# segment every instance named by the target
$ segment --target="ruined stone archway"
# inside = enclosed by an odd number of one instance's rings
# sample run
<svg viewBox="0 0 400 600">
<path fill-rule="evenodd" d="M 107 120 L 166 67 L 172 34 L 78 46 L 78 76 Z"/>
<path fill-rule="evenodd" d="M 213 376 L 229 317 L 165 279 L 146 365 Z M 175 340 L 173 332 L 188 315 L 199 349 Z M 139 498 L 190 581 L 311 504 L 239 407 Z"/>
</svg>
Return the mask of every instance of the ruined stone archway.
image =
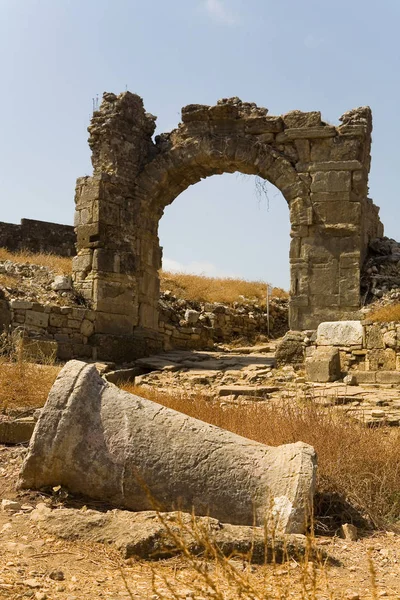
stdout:
<svg viewBox="0 0 400 600">
<path fill-rule="evenodd" d="M 322 122 L 320 113 L 294 111 L 280 117 L 268 117 L 267 110 L 234 98 L 220 101 L 216 106 L 190 105 L 182 109 L 182 123 L 172 132 L 152 139 L 155 118 L 144 111 L 142 100 L 136 95 L 127 92 L 118 96 L 105 93 L 100 110 L 95 112 L 89 129 L 94 175 L 78 179 L 76 194 L 76 222 L 78 255 L 74 260 L 74 279 L 76 288 L 94 303 L 96 341 L 103 357 L 105 345 L 132 343 L 133 354 L 144 354 L 159 347 L 157 302 L 159 291 L 158 270 L 161 265 L 161 251 L 157 234 L 159 221 L 165 208 L 186 188 L 208 176 L 236 171 L 260 176 L 275 185 L 282 193 L 290 208 L 291 238 L 290 260 L 291 278 L 290 301 L 290 325 L 292 329 L 312 329 L 324 320 L 335 320 L 352 316 L 359 307 L 359 281 L 360 267 L 369 238 L 383 234 L 378 210 L 367 197 L 372 122 L 370 108 L 361 108 L 342 115 L 342 125 L 335 127 Z"/>
</svg>

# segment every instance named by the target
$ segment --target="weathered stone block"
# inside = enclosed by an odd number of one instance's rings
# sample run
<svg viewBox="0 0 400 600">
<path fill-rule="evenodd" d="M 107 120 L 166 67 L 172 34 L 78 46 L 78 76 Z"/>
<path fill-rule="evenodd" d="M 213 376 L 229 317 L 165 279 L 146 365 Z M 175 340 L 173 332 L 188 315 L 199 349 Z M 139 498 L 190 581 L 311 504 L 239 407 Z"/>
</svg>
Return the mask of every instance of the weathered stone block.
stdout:
<svg viewBox="0 0 400 600">
<path fill-rule="evenodd" d="M 366 348 L 371 349 L 380 349 L 384 348 L 383 334 L 381 326 L 378 323 L 373 325 L 367 325 L 365 328 Z"/>
<path fill-rule="evenodd" d="M 320 346 L 345 346 L 362 345 L 363 341 L 363 325 L 358 321 L 336 321 L 332 322 L 324 322 L 319 324 L 317 331 L 317 338 L 316 343 Z"/>
<path fill-rule="evenodd" d="M 38 339 L 22 338 L 22 345 L 24 357 L 28 360 L 31 360 L 37 362 L 43 362 L 52 361 L 56 358 L 58 349 L 57 341 L 49 340 Z"/>
<path fill-rule="evenodd" d="M 341 160 L 333 160 L 329 161 L 312 162 L 308 166 L 308 171 L 312 172 L 325 171 L 353 171 L 361 169 L 362 165 L 359 161 L 355 160 L 339 161 Z"/>
<path fill-rule="evenodd" d="M 93 322 L 85 318 L 82 322 L 80 329 L 81 334 L 85 336 L 86 337 L 90 337 L 94 332 L 94 326 Z"/>
<path fill-rule="evenodd" d="M 353 376 L 357 385 L 368 384 L 372 384 L 376 383 L 376 375 L 377 375 L 376 371 L 363 371 L 358 370 L 354 371 L 350 371 Z"/>
<path fill-rule="evenodd" d="M 321 125 L 321 113 L 318 111 L 304 112 L 297 110 L 293 110 L 286 114 L 282 117 L 284 124 L 286 128 L 318 127 Z"/>
<path fill-rule="evenodd" d="M 314 127 L 294 128 L 290 128 L 286 129 L 284 133 L 289 140 L 296 139 L 302 139 L 306 138 L 311 140 L 318 138 L 330 138 L 336 136 L 337 132 L 335 127 L 327 126 L 323 126 L 321 127 Z"/>
<path fill-rule="evenodd" d="M 121 315 L 98 312 L 96 316 L 95 325 L 95 333 L 122 335 L 129 335 L 133 333 L 133 325 L 132 318 L 128 315 Z"/>
<path fill-rule="evenodd" d="M 377 383 L 388 384 L 400 384 L 400 372 L 392 371 L 377 371 L 376 376 L 376 381 Z"/>
<path fill-rule="evenodd" d="M 35 425 L 35 422 L 33 418 L 23 418 L 10 421 L 0 421 L 0 444 L 22 444 L 30 441 Z"/>
<path fill-rule="evenodd" d="M 66 327 L 68 319 L 66 315 L 56 314 L 50 314 L 49 317 L 49 324 L 51 327 L 55 327 L 57 328 L 62 327 Z"/>
<path fill-rule="evenodd" d="M 351 190 L 351 172 L 347 171 L 319 171 L 312 174 L 311 192 L 343 192 Z"/>
<path fill-rule="evenodd" d="M 259 117 L 247 118 L 245 121 L 244 129 L 246 133 L 258 135 L 258 134 L 269 133 L 278 133 L 283 130 L 283 125 L 282 121 L 280 117 L 266 117 Z"/>
<path fill-rule="evenodd" d="M 37 327 L 42 328 L 47 328 L 49 321 L 49 314 L 31 310 L 26 312 L 25 324 L 29 326 Z"/>
<path fill-rule="evenodd" d="M 322 383 L 326 382 L 335 381 L 341 377 L 341 372 L 339 350 L 335 347 L 322 347 L 316 348 L 312 355 L 306 358 L 305 363 L 306 377 L 309 381 Z"/>
<path fill-rule="evenodd" d="M 18 300 L 11 300 L 10 305 L 11 309 L 16 310 L 28 310 L 33 308 L 33 303 L 28 301 Z"/>
<path fill-rule="evenodd" d="M 369 367 L 369 370 L 374 371 L 382 370 L 385 371 L 395 371 L 396 367 L 396 355 L 395 350 L 388 348 L 384 349 L 373 349 L 368 352 L 367 359 Z"/>
</svg>

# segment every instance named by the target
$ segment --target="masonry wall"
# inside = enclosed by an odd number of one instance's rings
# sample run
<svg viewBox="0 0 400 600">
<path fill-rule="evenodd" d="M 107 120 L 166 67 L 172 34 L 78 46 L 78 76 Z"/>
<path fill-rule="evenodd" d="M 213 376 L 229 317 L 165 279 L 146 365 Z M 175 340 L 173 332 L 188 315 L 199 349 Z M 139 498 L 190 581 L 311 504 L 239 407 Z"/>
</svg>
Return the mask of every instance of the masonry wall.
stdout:
<svg viewBox="0 0 400 600">
<path fill-rule="evenodd" d="M 341 373 L 352 375 L 354 383 L 359 385 L 368 384 L 400 384 L 400 324 L 394 322 L 388 323 L 376 323 L 364 322 L 362 326 L 363 334 L 359 344 L 343 346 L 336 346 L 339 352 Z M 306 355 L 312 355 L 315 345 L 309 344 L 306 350 Z M 325 343 L 322 347 L 329 348 Z"/>
<path fill-rule="evenodd" d="M 27 351 L 36 359 L 53 356 L 61 360 L 76 358 L 99 360 L 113 360 L 101 343 L 103 338 L 96 335 L 95 311 L 81 307 L 71 307 L 37 303 L 21 300 L 12 300 L 8 308 L 0 303 L 0 330 L 3 316 L 3 326 L 22 333 Z M 201 349 L 211 348 L 215 343 L 227 343 L 234 339 L 254 340 L 261 334 L 268 334 L 268 319 L 264 308 L 253 305 L 230 307 L 219 304 L 204 304 L 197 310 L 193 310 L 185 301 L 177 300 L 179 307 L 160 300 L 159 336 L 162 340 L 162 349 L 167 350 L 172 348 Z M 270 334 L 280 335 L 287 327 L 287 300 L 277 300 L 270 313 Z M 123 346 L 119 362 L 127 361 Z"/>
<path fill-rule="evenodd" d="M 74 256 L 76 253 L 75 245 L 76 237 L 73 226 L 28 219 L 22 219 L 20 224 L 15 224 L 0 222 L 0 246 L 12 251 L 27 250 L 33 252 L 38 252 L 51 253 L 62 256 Z"/>
<path fill-rule="evenodd" d="M 222 99 L 214 106 L 192 104 L 182 109 L 182 121 L 174 131 L 154 137 L 155 117 L 146 112 L 141 98 L 129 91 L 117 96 L 106 92 L 99 110 L 94 113 L 89 130 L 89 142 L 92 152 L 93 176 L 78 179 L 75 200 L 76 205 L 75 218 L 78 254 L 73 263 L 74 287 L 91 302 L 96 313 L 96 331 L 103 336 L 103 347 L 131 345 L 132 358 L 151 353 L 164 342 L 158 328 L 159 271 L 163 254 L 158 237 L 158 225 L 165 209 L 180 193 L 203 178 L 217 174 L 238 172 L 260 176 L 275 185 L 288 203 L 291 228 L 290 262 L 291 278 L 289 321 L 292 329 L 314 329 L 322 321 L 357 318 L 360 305 L 360 271 L 369 239 L 383 234 L 377 209 L 368 198 L 372 117 L 369 107 L 358 108 L 342 115 L 339 126 L 332 126 L 323 121 L 318 111 L 304 113 L 296 110 L 280 116 L 270 116 L 266 108 L 234 98 Z"/>
<path fill-rule="evenodd" d="M 342 371 L 346 371 L 354 376 L 355 380 L 358 384 L 400 384 L 400 325 L 395 323 L 368 323 L 363 325 L 364 335 L 363 343 L 360 347 L 348 348 L 341 348 L 339 351 Z"/>
</svg>

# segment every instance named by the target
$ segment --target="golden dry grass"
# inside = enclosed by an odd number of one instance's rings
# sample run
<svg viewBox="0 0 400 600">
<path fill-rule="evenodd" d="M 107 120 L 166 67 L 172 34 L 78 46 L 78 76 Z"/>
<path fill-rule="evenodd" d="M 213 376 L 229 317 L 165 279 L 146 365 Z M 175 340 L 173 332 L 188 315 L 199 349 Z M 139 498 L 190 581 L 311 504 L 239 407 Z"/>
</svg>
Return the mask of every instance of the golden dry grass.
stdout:
<svg viewBox="0 0 400 600">
<path fill-rule="evenodd" d="M 60 370 L 60 366 L 53 364 L 53 360 L 43 357 L 42 365 L 27 361 L 22 339 L 14 339 L 3 335 L 0 341 L 4 355 L 0 357 L 0 411 L 24 407 L 38 408 L 43 406 L 46 401 L 49 392 Z"/>
<path fill-rule="evenodd" d="M 400 322 L 400 303 L 397 303 L 384 306 L 370 312 L 366 317 L 368 321 L 373 322 Z"/>
<path fill-rule="evenodd" d="M 0 276 L 0 287 L 12 287 L 17 285 L 18 281 L 18 277 L 15 275 L 11 274 L 7 274 L 1 273 Z"/>
<path fill-rule="evenodd" d="M 368 428 L 358 422 L 350 420 L 337 410 L 324 408 L 311 401 L 301 404 L 284 403 L 279 407 L 262 404 L 228 405 L 199 396 L 193 399 L 184 396 L 161 394 L 154 390 L 127 384 L 122 387 L 128 391 L 147 398 L 196 418 L 265 444 L 275 446 L 300 440 L 310 444 L 316 449 L 318 457 L 318 489 L 321 493 L 337 494 L 357 506 L 378 526 L 399 520 L 400 510 L 400 429 Z"/>
<path fill-rule="evenodd" d="M 67 274 L 71 273 L 72 267 L 72 259 L 68 257 L 62 257 L 48 253 L 33 253 L 29 251 L 11 252 L 4 248 L 0 248 L 0 261 L 9 260 L 15 263 L 28 263 L 47 267 L 58 274 Z"/>
<path fill-rule="evenodd" d="M 226 278 L 216 278 L 184 273 L 173 273 L 165 271 L 160 271 L 160 286 L 162 291 L 170 290 L 176 297 L 194 301 L 230 303 L 243 300 L 243 298 L 254 300 L 258 303 L 266 304 L 267 283 L 262 281 L 249 281 L 244 279 Z M 67 257 L 60 257 L 53 254 L 41 253 L 33 253 L 28 251 L 10 252 L 4 248 L 0 248 L 0 260 L 8 260 L 18 263 L 29 263 L 46 267 L 59 274 L 70 274 L 72 269 L 72 259 Z M 272 288 L 272 297 L 281 298 L 288 298 L 288 293 L 280 288 Z M 12 285 L 8 282 L 2 285 Z"/>
<path fill-rule="evenodd" d="M 194 301 L 209 302 L 217 302 L 229 304 L 238 301 L 243 301 L 243 298 L 254 300 L 258 303 L 262 304 L 266 304 L 267 283 L 262 281 L 248 281 L 244 279 L 224 278 L 216 278 L 184 273 L 175 273 L 160 271 L 160 282 L 162 291 L 170 290 L 176 297 Z M 288 298 L 288 293 L 280 288 L 273 288 L 271 297 Z"/>
</svg>

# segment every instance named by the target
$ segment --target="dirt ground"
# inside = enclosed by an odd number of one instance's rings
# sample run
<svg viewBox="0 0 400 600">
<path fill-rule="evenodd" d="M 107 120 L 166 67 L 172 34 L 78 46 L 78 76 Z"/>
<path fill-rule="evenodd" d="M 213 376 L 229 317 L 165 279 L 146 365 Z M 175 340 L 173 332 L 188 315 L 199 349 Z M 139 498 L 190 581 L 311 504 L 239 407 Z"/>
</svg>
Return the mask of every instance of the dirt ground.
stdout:
<svg viewBox="0 0 400 600">
<path fill-rule="evenodd" d="M 340 566 L 328 565 L 300 564 L 293 560 L 283 565 L 246 565 L 239 560 L 229 561 L 228 570 L 210 562 L 196 559 L 197 571 L 186 558 L 179 557 L 155 562 L 129 559 L 125 562 L 115 549 L 99 544 L 90 544 L 77 541 L 65 542 L 43 534 L 38 524 L 30 520 L 29 513 L 38 503 L 48 500 L 42 493 L 17 493 L 15 486 L 19 469 L 27 448 L 0 446 L 0 499 L 18 499 L 23 509 L 15 513 L 0 511 L 0 599 L 32 598 L 39 600 L 125 599 L 134 598 L 157 600 L 164 598 L 181 598 L 185 599 L 218 598 L 230 599 L 237 598 L 313 598 L 320 600 L 335 598 L 346 598 L 350 600 L 377 598 L 400 599 L 400 535 L 389 532 L 378 532 L 353 542 L 336 537 L 317 537 L 315 543 L 340 562 Z M 218 587 L 220 595 L 216 595 L 206 584 L 206 577 Z M 239 590 L 247 587 L 248 593 L 240 595 Z"/>
</svg>

